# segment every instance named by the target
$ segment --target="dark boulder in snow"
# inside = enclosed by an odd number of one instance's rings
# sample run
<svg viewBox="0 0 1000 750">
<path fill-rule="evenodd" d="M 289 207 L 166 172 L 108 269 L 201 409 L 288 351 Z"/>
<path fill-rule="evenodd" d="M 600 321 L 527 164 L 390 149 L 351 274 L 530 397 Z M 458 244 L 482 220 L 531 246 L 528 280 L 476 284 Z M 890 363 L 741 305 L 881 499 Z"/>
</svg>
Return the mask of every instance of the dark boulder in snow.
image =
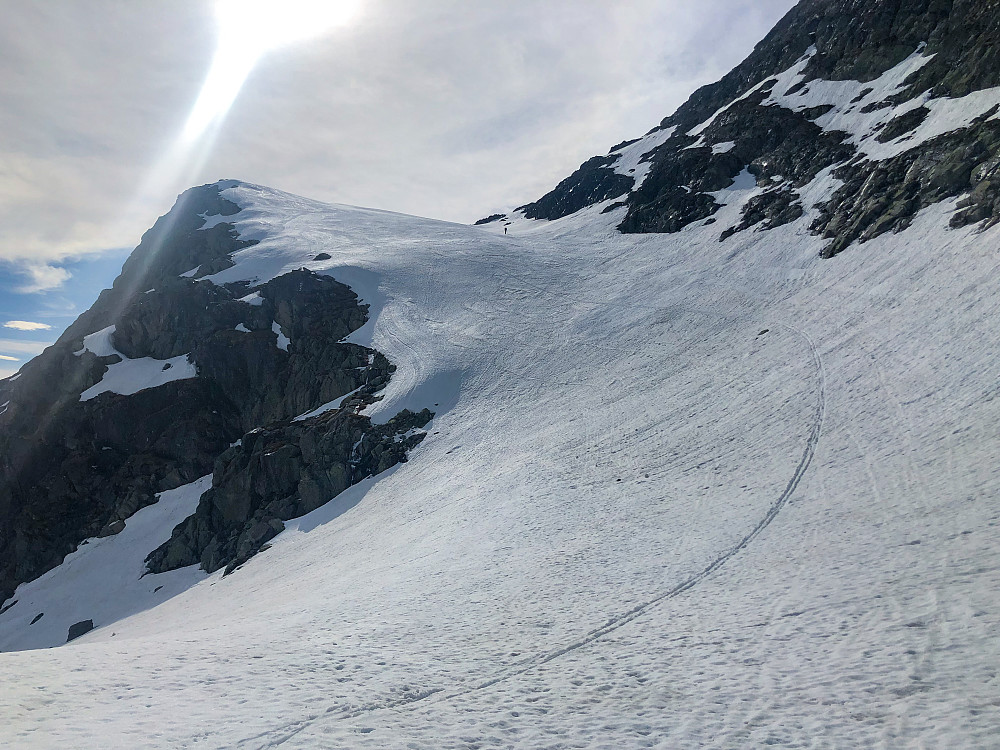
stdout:
<svg viewBox="0 0 1000 750">
<path fill-rule="evenodd" d="M 82 636 L 90 631 L 94 628 L 94 624 L 91 619 L 80 621 L 71 625 L 68 631 L 67 642 L 71 641 Z"/>
</svg>

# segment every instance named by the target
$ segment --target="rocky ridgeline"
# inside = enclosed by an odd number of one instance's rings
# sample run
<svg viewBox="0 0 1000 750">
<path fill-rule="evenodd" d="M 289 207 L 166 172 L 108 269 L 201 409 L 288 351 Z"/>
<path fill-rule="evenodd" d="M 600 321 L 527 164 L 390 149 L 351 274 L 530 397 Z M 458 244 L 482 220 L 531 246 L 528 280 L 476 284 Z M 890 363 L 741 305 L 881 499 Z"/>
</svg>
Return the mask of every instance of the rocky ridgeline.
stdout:
<svg viewBox="0 0 1000 750">
<path fill-rule="evenodd" d="M 638 188 L 634 177 L 614 171 L 628 142 L 614 146 L 608 156 L 592 158 L 540 200 L 517 209 L 530 219 L 557 219 L 599 202 L 620 199 L 606 208 L 628 207 L 618 230 L 629 233 L 676 232 L 700 220 L 708 223 L 721 206 L 710 193 L 729 187 L 744 168 L 762 185 L 775 183 L 747 203 L 737 226 L 720 228 L 720 240 L 753 227 L 768 229 L 796 220 L 805 212 L 798 190 L 831 166 L 843 185 L 821 209 L 821 217 L 810 228 L 831 240 L 822 253 L 829 258 L 853 243 L 905 228 L 920 209 L 948 198 L 962 197 L 952 226 L 1000 221 L 1000 124 L 989 113 L 959 131 L 934 138 L 887 161 L 865 158 L 843 132 L 822 130 L 814 121 L 831 110 L 829 105 L 795 111 L 766 101 L 779 76 L 815 47 L 798 88 L 805 90 L 815 79 L 873 81 L 920 49 L 931 58 L 887 100 L 869 106 L 886 110 L 929 92 L 933 98 L 960 97 L 1000 84 L 1000 2 L 988 0 L 804 0 L 785 16 L 748 58 L 718 83 L 702 88 L 648 135 L 669 132 L 669 137 L 641 157 L 650 170 Z M 885 143 L 911 134 L 929 113 L 927 107 L 916 107 L 901 116 L 881 123 L 878 141 Z M 728 104 L 728 108 L 701 133 L 688 134 Z M 732 144 L 727 151 L 712 148 L 719 143 Z"/>
<path fill-rule="evenodd" d="M 376 399 L 395 369 L 380 353 L 342 340 L 366 322 L 368 309 L 346 285 L 302 268 L 255 287 L 242 283 L 222 286 L 196 280 L 232 265 L 232 253 L 254 244 L 239 239 L 234 225 L 224 221 L 204 230 L 206 216 L 232 216 L 240 209 L 219 194 L 230 182 L 190 189 L 144 236 L 112 287 L 47 350 L 22 368 L 19 375 L 0 382 L 0 451 L 0 602 L 9 597 L 19 583 L 33 579 L 56 566 L 86 538 L 120 532 L 125 519 L 156 500 L 156 494 L 216 471 L 211 496 L 151 559 L 156 570 L 199 562 L 211 570 L 248 558 L 285 520 L 313 509 L 349 485 L 404 460 L 432 415 L 405 412 L 387 425 L 377 426 L 356 411 Z M 82 401 L 80 397 L 124 358 L 166 360 L 184 356 L 197 367 L 197 377 L 178 379 L 127 395 L 107 391 Z M 83 337 L 111 326 L 114 353 L 86 350 Z M 293 423 L 292 419 L 349 394 L 340 409 Z M 232 504 L 237 488 L 253 485 L 247 497 L 239 513 Z M 297 455 L 278 471 L 271 456 Z M 253 452 L 265 437 L 268 456 Z"/>
</svg>

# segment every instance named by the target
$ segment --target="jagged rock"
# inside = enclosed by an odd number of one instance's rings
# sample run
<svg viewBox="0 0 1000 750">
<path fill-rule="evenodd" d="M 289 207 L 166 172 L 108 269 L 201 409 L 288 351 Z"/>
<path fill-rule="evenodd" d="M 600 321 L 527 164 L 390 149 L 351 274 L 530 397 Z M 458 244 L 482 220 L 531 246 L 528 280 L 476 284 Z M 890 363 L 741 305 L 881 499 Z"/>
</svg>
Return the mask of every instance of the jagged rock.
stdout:
<svg viewBox="0 0 1000 750">
<path fill-rule="evenodd" d="M 635 182 L 633 177 L 616 173 L 611 167 L 617 160 L 618 156 L 592 157 L 552 191 L 535 202 L 519 208 L 530 219 L 548 219 L 553 220 L 574 213 L 584 207 L 623 195 L 631 189 Z"/>
<path fill-rule="evenodd" d="M 797 193 L 786 187 L 768 191 L 749 200 L 743 208 L 741 221 L 738 225 L 725 230 L 720 237 L 720 241 L 724 241 L 734 234 L 762 223 L 764 229 L 771 229 L 792 222 L 803 215 L 804 210 Z"/>
<path fill-rule="evenodd" d="M 353 484 L 406 460 L 406 452 L 421 441 L 425 434 L 416 430 L 428 424 L 433 415 L 426 409 L 417 414 L 405 410 L 384 425 L 375 425 L 367 418 L 342 409 L 302 421 L 247 433 L 239 444 L 220 455 L 215 464 L 212 488 L 203 494 L 195 513 L 176 527 L 170 539 L 146 558 L 148 571 L 158 573 L 198 563 L 209 573 L 224 567 L 229 571 L 242 564 L 285 528 L 282 522 L 313 511 Z"/>
<path fill-rule="evenodd" d="M 630 192 L 613 178 L 614 152 L 636 141 L 620 143 L 605 157 L 594 157 L 540 200 L 521 208 L 527 218 L 555 219 L 607 199 L 626 195 L 627 215 L 618 228 L 623 232 L 675 232 L 712 216 L 719 207 L 708 193 L 721 189 L 747 165 L 759 181 L 777 176 L 799 188 L 825 168 L 839 165 L 839 176 L 848 182 L 827 205 L 814 230 L 834 240 L 823 254 L 832 256 L 854 242 L 905 227 L 918 209 L 949 197 L 962 196 L 953 227 L 982 222 L 986 227 L 1000 220 L 1000 190 L 987 158 L 998 153 L 985 116 L 974 127 L 981 149 L 966 141 L 970 170 L 961 163 L 961 143 L 946 153 L 937 145 L 923 144 L 912 158 L 928 176 L 917 185 L 894 182 L 900 170 L 851 161 L 858 152 L 841 134 L 821 131 L 813 121 L 830 111 L 830 104 L 797 111 L 762 104 L 775 76 L 791 67 L 813 46 L 816 50 L 804 68 L 804 78 L 787 93 L 805 92 L 814 79 L 872 81 L 921 48 L 929 60 L 890 97 L 862 108 L 868 114 L 909 101 L 929 90 L 933 97 L 958 96 L 1000 85 L 1000 20 L 995 3 L 972 0 L 802 0 L 775 27 L 746 60 L 717 83 L 699 89 L 682 107 L 661 122 L 658 129 L 674 128 L 672 136 L 643 158 L 653 163 L 642 184 Z M 766 228 L 801 216 L 799 203 L 779 194 L 751 205 L 737 230 L 767 221 Z M 919 106 L 885 124 L 876 139 L 884 143 L 904 138 L 924 121 L 930 108 Z M 719 113 L 702 135 L 705 146 L 686 134 Z M 735 147 L 725 154 L 715 153 L 708 145 L 734 141 Z M 871 194 L 869 178 L 890 194 L 879 197 Z M 853 101 L 858 104 L 874 90 L 869 86 Z M 940 157 L 947 165 L 934 170 L 930 162 Z M 750 89 L 763 82 L 755 94 L 745 96 Z"/>
<path fill-rule="evenodd" d="M 696 141 L 690 137 L 672 138 L 665 147 L 654 152 L 649 173 L 642 185 L 627 197 L 629 211 L 619 227 L 622 232 L 677 232 L 692 223 L 707 218 L 718 210 L 718 205 L 710 193 L 730 186 L 737 175 L 746 167 L 760 183 L 778 177 L 796 186 L 806 185 L 824 168 L 843 161 L 851 155 L 852 149 L 844 143 L 845 134 L 825 132 L 804 113 L 797 113 L 782 107 L 760 105 L 767 94 L 766 89 L 735 104 L 713 122 L 703 133 L 706 143 L 733 142 L 735 147 L 724 153 L 714 153 L 710 147 L 690 148 Z M 776 211 L 771 210 L 773 217 L 781 224 Z"/>
<path fill-rule="evenodd" d="M 879 133 L 877 140 L 882 143 L 887 143 L 912 131 L 918 127 L 927 117 L 931 113 L 928 108 L 922 106 L 909 111 L 895 118 L 886 124 Z"/>
<path fill-rule="evenodd" d="M 980 122 L 969 128 L 935 138 L 918 147 L 887 160 L 852 163 L 834 172 L 845 183 L 821 209 L 821 214 L 811 228 L 832 240 L 823 253 L 825 257 L 832 257 L 856 241 L 864 242 L 887 232 L 905 230 L 920 209 L 950 197 L 966 195 L 959 204 L 961 211 L 951 220 L 954 227 L 980 222 L 995 223 L 1000 217 L 999 186 L 1000 122 Z"/>
<path fill-rule="evenodd" d="M 478 220 L 473 224 L 477 226 L 483 225 L 497 221 L 502 220 L 507 218 L 506 214 L 497 213 Z"/>
<path fill-rule="evenodd" d="M 249 429 L 293 418 L 357 389 L 346 408 L 364 406 L 387 383 L 394 367 L 375 351 L 340 341 L 367 321 L 367 309 L 346 285 L 305 270 L 295 271 L 255 287 L 245 284 L 222 286 L 179 276 L 197 267 L 203 272 L 228 267 L 233 252 L 253 244 L 239 239 L 232 224 L 221 223 L 205 231 L 203 215 L 234 215 L 239 209 L 219 193 L 233 183 L 225 182 L 185 191 L 168 215 L 158 220 L 123 267 L 122 275 L 48 350 L 24 366 L 18 379 L 0 383 L 8 408 L 0 417 L 0 602 L 9 597 L 17 585 L 45 573 L 89 537 L 114 533 L 131 514 L 155 501 L 156 494 L 209 474 L 216 458 Z M 188 354 L 199 376 L 175 381 L 126 396 L 108 392 L 81 403 L 79 394 L 102 379 L 109 366 L 122 358 L 83 352 L 83 336 L 114 324 L 111 343 L 124 357 L 166 359 Z M 292 339 L 286 350 L 278 348 L 274 324 Z M 256 291 L 260 305 L 239 300 Z"/>
<path fill-rule="evenodd" d="M 69 642 L 80 637 L 90 631 L 94 628 L 94 624 L 92 620 L 88 619 L 72 624 L 68 631 L 67 642 Z"/>
</svg>

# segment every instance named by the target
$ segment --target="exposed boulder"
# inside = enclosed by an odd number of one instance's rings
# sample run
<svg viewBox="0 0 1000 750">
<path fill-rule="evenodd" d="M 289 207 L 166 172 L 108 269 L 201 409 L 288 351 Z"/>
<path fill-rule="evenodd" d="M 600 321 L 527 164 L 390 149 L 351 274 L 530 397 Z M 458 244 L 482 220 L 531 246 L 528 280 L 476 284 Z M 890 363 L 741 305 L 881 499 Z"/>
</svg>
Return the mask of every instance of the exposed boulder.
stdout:
<svg viewBox="0 0 1000 750">
<path fill-rule="evenodd" d="M 72 624 L 68 631 L 67 642 L 69 642 L 80 637 L 90 631 L 94 628 L 94 624 L 92 620 L 88 619 Z"/>
</svg>

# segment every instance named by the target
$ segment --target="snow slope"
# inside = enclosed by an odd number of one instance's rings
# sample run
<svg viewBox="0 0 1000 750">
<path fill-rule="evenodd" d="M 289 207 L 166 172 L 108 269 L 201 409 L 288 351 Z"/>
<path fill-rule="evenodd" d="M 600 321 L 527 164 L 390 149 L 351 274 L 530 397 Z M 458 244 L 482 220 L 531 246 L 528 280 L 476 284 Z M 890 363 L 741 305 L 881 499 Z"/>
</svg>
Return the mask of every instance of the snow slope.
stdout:
<svg viewBox="0 0 1000 750">
<path fill-rule="evenodd" d="M 399 367 L 374 416 L 387 418 L 404 406 L 433 408 L 438 414 L 410 462 L 352 488 L 274 538 L 272 546 L 230 577 L 208 576 L 159 606 L 93 631 L 64 648 L 0 654 L 4 744 L 34 747 L 292 748 L 641 747 L 994 747 L 1000 719 L 997 507 L 1000 401 L 997 383 L 999 231 L 947 230 L 951 203 L 924 210 L 910 228 L 820 261 L 821 241 L 806 231 L 813 212 L 788 226 L 717 240 L 756 189 L 735 190 L 713 226 L 692 226 L 675 235 L 618 235 L 622 209 L 602 216 L 603 204 L 554 222 L 513 221 L 508 233 L 310 201 L 263 188 L 240 186 L 225 193 L 244 210 L 232 218 L 244 238 L 261 240 L 209 281 L 264 280 L 305 265 L 349 283 L 372 307 L 372 321 L 351 338 L 371 343 Z M 824 173 L 802 194 L 808 206 L 829 195 L 837 182 Z"/>
<path fill-rule="evenodd" d="M 187 354 L 167 359 L 161 360 L 150 357 L 128 358 L 114 348 L 110 337 L 116 329 L 113 325 L 84 337 L 84 347 L 77 354 L 89 351 L 99 356 L 117 355 L 121 361 L 110 365 L 100 381 L 81 393 L 80 400 L 84 401 L 92 399 L 105 392 L 130 395 L 145 389 L 157 387 L 173 381 L 197 377 L 197 369 Z M 279 347 L 281 341 L 279 332 Z"/>
</svg>

